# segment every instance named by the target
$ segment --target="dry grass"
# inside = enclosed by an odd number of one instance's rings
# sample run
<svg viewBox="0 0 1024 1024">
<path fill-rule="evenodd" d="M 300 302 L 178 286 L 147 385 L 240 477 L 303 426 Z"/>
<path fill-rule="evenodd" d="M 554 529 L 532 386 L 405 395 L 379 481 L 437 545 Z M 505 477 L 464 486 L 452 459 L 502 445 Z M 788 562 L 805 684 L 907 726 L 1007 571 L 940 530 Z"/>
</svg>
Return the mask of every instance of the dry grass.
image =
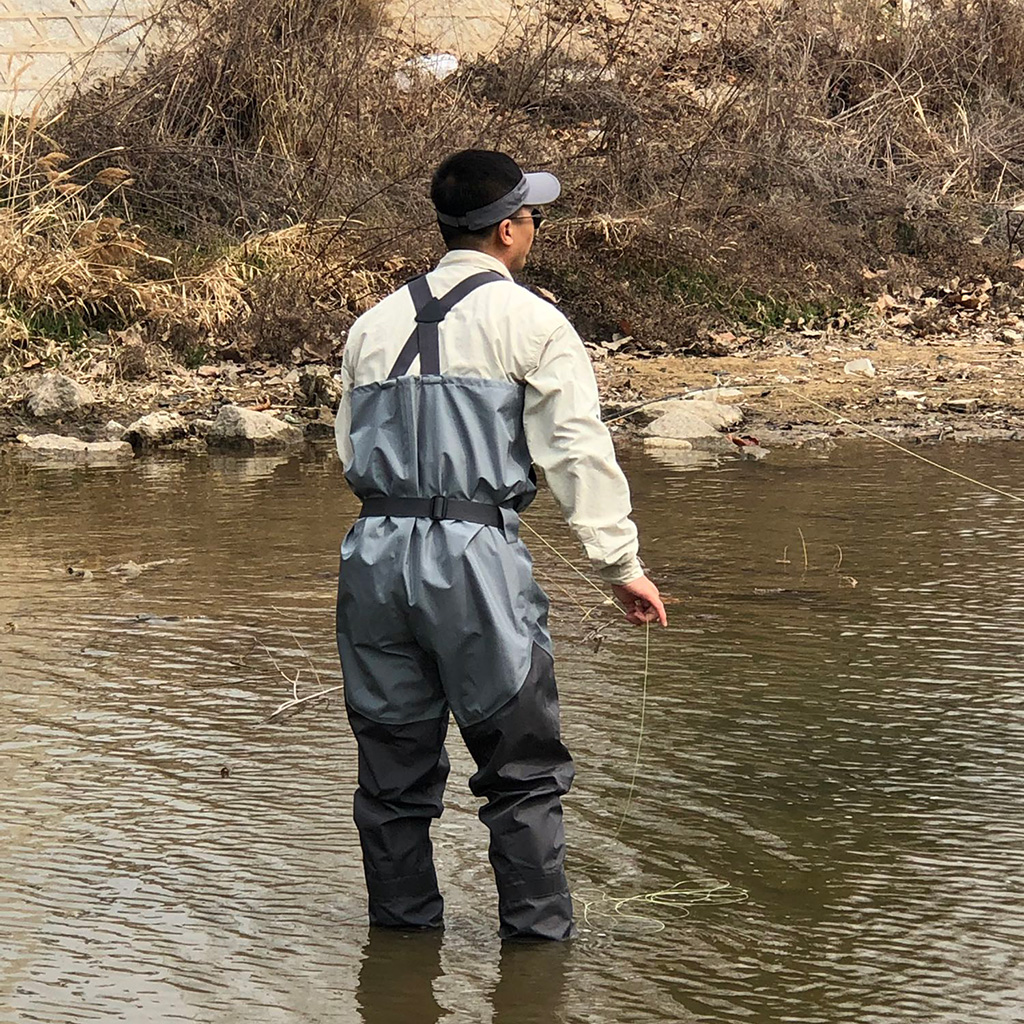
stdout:
<svg viewBox="0 0 1024 1024">
<path fill-rule="evenodd" d="M 691 346 L 718 322 L 765 328 L 839 315 L 865 298 L 862 268 L 888 266 L 891 281 L 920 284 L 956 273 L 997 272 L 1012 251 L 1012 208 L 1024 192 L 1024 0 L 718 0 L 702 4 L 703 26 L 689 33 L 679 11 L 637 1 L 614 23 L 601 17 L 602 4 L 550 2 L 532 12 L 536 30 L 445 80 L 401 90 L 394 72 L 409 55 L 388 31 L 378 0 L 179 1 L 166 13 L 180 27 L 172 43 L 133 78 L 107 82 L 72 100 L 49 125 L 7 119 L 0 186 L 7 202 L 0 220 L 0 343 L 12 365 L 36 338 L 141 327 L 136 336 L 196 361 L 221 348 L 277 358 L 336 358 L 351 320 L 375 298 L 428 263 L 439 251 L 426 194 L 429 174 L 443 153 L 469 145 L 499 147 L 561 175 L 567 189 L 537 247 L 530 279 L 553 290 L 589 334 L 630 333 L 651 349 Z"/>
</svg>

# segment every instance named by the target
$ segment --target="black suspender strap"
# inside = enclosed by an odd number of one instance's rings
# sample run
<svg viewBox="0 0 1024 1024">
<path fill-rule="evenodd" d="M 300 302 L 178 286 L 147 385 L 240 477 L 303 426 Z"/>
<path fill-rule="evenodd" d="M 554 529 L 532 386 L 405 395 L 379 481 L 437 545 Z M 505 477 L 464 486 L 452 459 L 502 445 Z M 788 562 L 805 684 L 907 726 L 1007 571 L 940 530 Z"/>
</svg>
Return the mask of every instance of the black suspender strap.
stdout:
<svg viewBox="0 0 1024 1024">
<path fill-rule="evenodd" d="M 416 327 L 403 347 L 389 375 L 389 380 L 407 374 L 417 354 L 420 358 L 420 374 L 425 375 L 440 375 L 439 336 L 439 325 L 454 306 L 477 288 L 489 282 L 505 280 L 504 276 L 495 271 L 484 271 L 468 277 L 454 287 L 440 299 L 434 298 L 424 276 L 414 278 L 408 285 L 416 311 Z"/>
</svg>

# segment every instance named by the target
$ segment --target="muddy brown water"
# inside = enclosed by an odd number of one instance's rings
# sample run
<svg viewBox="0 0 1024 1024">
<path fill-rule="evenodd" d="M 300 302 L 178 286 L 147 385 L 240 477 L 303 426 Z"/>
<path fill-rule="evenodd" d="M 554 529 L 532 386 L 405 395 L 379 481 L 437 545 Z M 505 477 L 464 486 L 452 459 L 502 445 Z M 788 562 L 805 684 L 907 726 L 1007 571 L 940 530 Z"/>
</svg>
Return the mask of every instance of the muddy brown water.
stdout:
<svg viewBox="0 0 1024 1024">
<path fill-rule="evenodd" d="M 727 883 L 750 894 L 743 904 L 626 908 L 636 917 L 581 915 L 579 940 L 562 947 L 499 947 L 484 833 L 465 783 L 472 767 L 455 737 L 447 813 L 435 829 L 438 866 L 449 905 L 444 937 L 370 935 L 362 922 L 362 883 L 350 806 L 355 753 L 338 700 L 276 724 L 263 723 L 298 674 L 299 693 L 339 681 L 331 633 L 337 545 L 355 510 L 332 457 L 146 460 L 124 469 L 50 470 L 0 463 L 0 1022 L 63 1024 L 94 1021 L 284 1024 L 464 1021 L 905 1023 L 1018 1022 L 1024 1015 L 1024 528 L 1021 507 L 886 451 L 850 444 L 824 457 L 799 452 L 690 470 L 626 452 L 648 563 L 675 603 L 669 631 L 652 633 L 650 690 L 639 780 L 630 813 L 617 837 L 636 752 L 643 632 L 609 627 L 598 652 L 574 604 L 552 585 L 565 734 L 577 760 L 578 780 L 566 803 L 572 880 L 578 894 L 637 895 L 685 882 L 697 888 Z M 933 450 L 954 467 L 1013 491 L 1024 481 L 1024 448 L 989 446 Z M 530 521 L 565 552 L 577 551 L 544 494 Z M 537 567 L 589 605 L 592 593 L 536 543 Z M 110 566 L 176 559 L 132 577 Z M 92 569 L 92 580 L 68 577 L 67 565 Z"/>
</svg>

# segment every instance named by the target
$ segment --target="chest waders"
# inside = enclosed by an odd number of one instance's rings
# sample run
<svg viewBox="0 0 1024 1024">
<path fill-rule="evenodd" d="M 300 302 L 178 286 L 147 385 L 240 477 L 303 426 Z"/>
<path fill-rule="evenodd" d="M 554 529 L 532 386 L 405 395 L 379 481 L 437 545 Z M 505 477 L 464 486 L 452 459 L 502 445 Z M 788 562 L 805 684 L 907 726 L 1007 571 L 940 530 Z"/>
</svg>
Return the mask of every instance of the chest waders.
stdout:
<svg viewBox="0 0 1024 1024">
<path fill-rule="evenodd" d="M 417 323 L 387 379 L 352 389 L 352 458 L 346 477 L 364 508 L 342 544 L 337 610 L 337 633 L 349 719 L 359 747 L 359 778 L 353 809 L 362 847 L 371 924 L 399 927 L 440 927 L 444 916 L 428 837 L 431 820 L 441 815 L 449 762 L 444 746 L 450 711 L 477 766 L 469 788 L 485 801 L 479 815 L 490 831 L 489 855 L 497 883 L 501 936 L 564 939 L 572 933 L 572 905 L 563 868 L 565 849 L 561 802 L 573 779 L 572 759 L 561 741 L 546 597 L 533 578 L 530 555 L 518 536 L 519 514 L 531 501 L 536 489 L 522 422 L 525 385 L 507 381 L 441 375 L 438 327 L 456 303 L 480 286 L 506 278 L 489 271 L 471 276 L 437 300 L 422 277 L 410 283 Z M 419 355 L 420 374 L 407 372 Z"/>
</svg>

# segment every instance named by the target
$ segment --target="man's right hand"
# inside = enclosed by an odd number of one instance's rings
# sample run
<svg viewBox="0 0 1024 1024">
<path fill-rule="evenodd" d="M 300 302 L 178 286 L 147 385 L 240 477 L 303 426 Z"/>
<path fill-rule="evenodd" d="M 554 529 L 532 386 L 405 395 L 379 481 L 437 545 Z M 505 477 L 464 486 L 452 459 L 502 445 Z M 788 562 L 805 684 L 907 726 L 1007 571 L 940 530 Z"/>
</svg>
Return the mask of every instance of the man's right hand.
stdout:
<svg viewBox="0 0 1024 1024">
<path fill-rule="evenodd" d="M 615 597 L 625 610 L 627 621 L 637 625 L 659 621 L 663 627 L 667 625 L 667 615 L 657 587 L 646 575 L 625 584 L 612 584 L 612 590 Z"/>
</svg>

